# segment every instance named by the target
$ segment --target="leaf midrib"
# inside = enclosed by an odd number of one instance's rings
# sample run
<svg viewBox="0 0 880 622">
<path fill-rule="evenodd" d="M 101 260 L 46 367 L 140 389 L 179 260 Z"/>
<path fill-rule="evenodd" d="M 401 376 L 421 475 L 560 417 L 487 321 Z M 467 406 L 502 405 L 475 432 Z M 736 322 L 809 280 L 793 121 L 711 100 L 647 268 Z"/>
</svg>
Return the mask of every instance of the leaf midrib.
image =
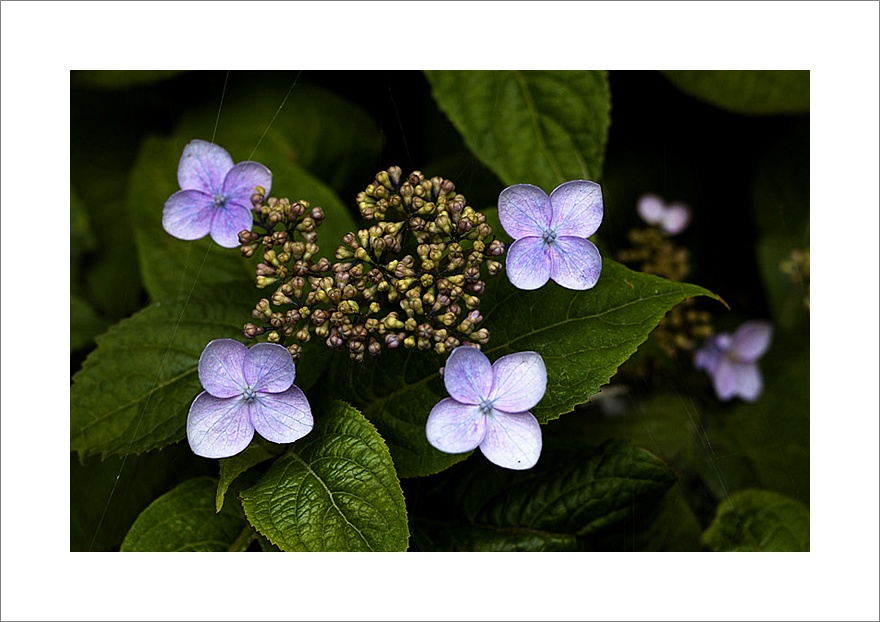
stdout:
<svg viewBox="0 0 880 622">
<path fill-rule="evenodd" d="M 544 133 L 541 127 L 540 117 L 535 106 L 527 80 L 522 71 L 512 71 L 511 73 L 516 81 L 518 86 L 521 90 L 536 138 L 537 143 L 554 172 L 557 178 L 557 183 L 562 183 L 564 180 L 564 175 L 561 167 L 550 150 L 544 137 Z"/>
</svg>

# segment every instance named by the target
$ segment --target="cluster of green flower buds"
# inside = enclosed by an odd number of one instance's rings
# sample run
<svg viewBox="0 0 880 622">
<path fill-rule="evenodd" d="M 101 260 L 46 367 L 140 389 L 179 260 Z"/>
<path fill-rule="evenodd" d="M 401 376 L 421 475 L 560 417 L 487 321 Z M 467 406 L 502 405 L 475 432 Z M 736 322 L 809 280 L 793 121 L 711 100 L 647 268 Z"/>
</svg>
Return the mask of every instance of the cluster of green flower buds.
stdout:
<svg viewBox="0 0 880 622">
<path fill-rule="evenodd" d="M 262 245 L 264 262 L 257 265 L 257 288 L 277 286 L 273 295 L 259 301 L 252 314 L 261 324 L 246 324 L 244 333 L 251 338 L 268 332 L 268 340 L 286 345 L 296 359 L 303 344 L 316 336 L 330 347 L 346 349 L 354 360 L 362 361 L 365 354 L 376 356 L 385 348 L 407 347 L 444 353 L 466 342 L 478 346 L 488 341 L 488 330 L 481 328 L 480 297 L 485 287 L 484 274 L 499 274 L 504 244 L 495 238 L 484 216 L 470 207 L 451 181 L 439 177 L 427 178 L 417 170 L 404 179 L 398 166 L 376 174 L 375 179 L 356 199 L 362 216 L 373 225 L 345 235 L 335 252 L 335 264 L 324 258 L 318 259 L 315 229 L 324 217 L 319 208 L 309 209 L 308 203 L 271 199 L 254 207 L 267 234 L 242 233 L 242 252 L 249 257 Z"/>
</svg>

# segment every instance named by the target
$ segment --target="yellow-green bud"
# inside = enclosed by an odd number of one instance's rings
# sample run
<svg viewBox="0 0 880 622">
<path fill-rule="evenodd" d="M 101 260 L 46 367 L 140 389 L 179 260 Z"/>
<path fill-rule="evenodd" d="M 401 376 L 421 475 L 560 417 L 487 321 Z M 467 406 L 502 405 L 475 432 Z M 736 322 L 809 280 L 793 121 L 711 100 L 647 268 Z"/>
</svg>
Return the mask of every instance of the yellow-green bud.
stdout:
<svg viewBox="0 0 880 622">
<path fill-rule="evenodd" d="M 416 281 L 415 277 L 411 277 L 407 278 L 400 279 L 397 283 L 396 288 L 399 292 L 403 293 L 413 285 Z"/>
<path fill-rule="evenodd" d="M 351 314 L 355 314 L 359 312 L 359 306 L 355 301 L 351 300 L 344 300 L 339 303 L 337 308 L 341 313 L 349 315 Z"/>
<path fill-rule="evenodd" d="M 396 312 L 393 312 L 384 318 L 383 323 L 386 328 L 390 330 L 399 330 L 404 328 L 404 323 L 399 320 Z"/>
</svg>

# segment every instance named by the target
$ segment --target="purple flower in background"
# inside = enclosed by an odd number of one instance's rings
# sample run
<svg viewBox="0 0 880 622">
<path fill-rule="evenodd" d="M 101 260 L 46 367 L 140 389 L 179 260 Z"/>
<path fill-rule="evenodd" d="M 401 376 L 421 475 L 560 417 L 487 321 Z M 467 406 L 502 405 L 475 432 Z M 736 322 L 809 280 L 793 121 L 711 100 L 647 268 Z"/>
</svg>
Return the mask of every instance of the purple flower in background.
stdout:
<svg viewBox="0 0 880 622">
<path fill-rule="evenodd" d="M 646 194 L 639 199 L 637 207 L 638 212 L 642 219 L 649 224 L 657 227 L 664 233 L 668 235 L 678 234 L 686 228 L 690 220 L 690 210 L 685 204 L 677 203 L 666 205 L 658 195 Z"/>
<path fill-rule="evenodd" d="M 291 443 L 305 436 L 313 427 L 313 419 L 308 401 L 302 390 L 294 386 L 295 366 L 289 351 L 281 345 L 270 343 L 256 344 L 249 349 L 244 345 L 231 339 L 217 339 L 207 345 L 200 358 L 198 367 L 200 380 L 205 390 L 193 402 L 187 418 L 187 437 L 194 454 L 209 458 L 222 458 L 232 456 L 244 450 L 252 440 L 255 430 L 268 440 L 277 443 Z"/>
<path fill-rule="evenodd" d="M 764 384 L 756 361 L 768 350 L 772 335 L 772 327 L 768 321 L 749 321 L 740 326 L 733 334 L 720 334 L 710 337 L 695 354 L 695 364 L 697 368 L 705 371 L 711 376 L 717 396 L 725 402 L 736 395 L 749 402 L 757 401 Z"/>
<path fill-rule="evenodd" d="M 426 432 L 429 443 L 436 448 L 447 453 L 463 453 L 479 447 L 486 458 L 497 465 L 511 469 L 521 470 L 530 468 L 536 464 L 542 448 L 541 430 L 537 419 L 528 411 L 540 401 L 546 391 L 547 371 L 541 356 L 534 352 L 517 353 L 501 357 L 492 365 L 484 354 L 475 348 L 464 346 L 452 351 L 445 366 L 444 383 L 451 397 L 443 399 L 434 406 L 427 421 Z"/>
<path fill-rule="evenodd" d="M 178 167 L 178 179 L 181 189 L 169 198 L 165 204 L 163 215 L 163 228 L 172 236 L 185 240 L 196 240 L 210 233 L 215 243 L 230 249 L 239 245 L 238 233 L 243 230 L 251 231 L 253 220 L 250 198 L 258 185 L 263 187 L 267 195 L 271 188 L 272 174 L 264 165 L 248 161 L 234 165 L 231 157 L 227 151 L 217 145 L 201 140 L 191 140 L 185 147 Z"/>
<path fill-rule="evenodd" d="M 603 200 L 600 186 L 592 181 L 576 180 L 562 183 L 549 196 L 538 187 L 527 184 L 518 184 L 507 188 L 500 193 L 498 204 L 499 217 L 504 230 L 515 239 L 508 252 L 506 268 L 511 283 L 519 289 L 532 290 L 541 288 L 550 278 L 563 287 L 575 290 L 591 289 L 599 279 L 602 264 L 599 250 L 587 238 L 597 230 L 603 219 Z"/>
</svg>

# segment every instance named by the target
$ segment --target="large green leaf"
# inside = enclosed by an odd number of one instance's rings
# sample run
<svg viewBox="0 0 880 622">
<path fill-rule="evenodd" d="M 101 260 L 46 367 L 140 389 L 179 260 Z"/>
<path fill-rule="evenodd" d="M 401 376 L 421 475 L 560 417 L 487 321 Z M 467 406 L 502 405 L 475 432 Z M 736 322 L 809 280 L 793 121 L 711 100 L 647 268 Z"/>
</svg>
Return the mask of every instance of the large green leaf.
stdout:
<svg viewBox="0 0 880 622">
<path fill-rule="evenodd" d="M 543 357 L 548 373 L 548 386 L 544 398 L 532 411 L 541 423 L 545 423 L 588 401 L 615 373 L 618 367 L 632 355 L 668 310 L 688 297 L 714 294 L 698 286 L 673 282 L 651 275 L 631 271 L 607 258 L 603 263 L 603 272 L 595 289 L 583 291 L 568 290 L 551 283 L 536 291 L 516 290 L 503 274 L 488 283 L 481 308 L 485 316 L 484 326 L 490 331 L 490 341 L 483 349 L 491 360 L 516 351 L 536 351 Z M 444 454 L 430 446 L 425 437 L 425 423 L 432 406 L 447 395 L 438 372 L 444 361 L 442 357 L 419 351 L 391 351 L 350 369 L 351 399 L 379 429 L 391 449 L 401 477 L 421 476 L 438 472 L 465 458 L 468 454 Z"/>
<path fill-rule="evenodd" d="M 549 192 L 560 183 L 574 179 L 599 180 L 601 173 L 610 122 L 610 95 L 606 73 L 598 71 L 431 71 L 427 73 L 434 98 L 462 135 L 468 147 L 507 184 L 532 183 Z"/>
<path fill-rule="evenodd" d="M 157 499 L 144 510 L 135 522 L 122 544 L 121 550 L 125 552 L 154 551 L 244 551 L 257 535 L 241 514 L 240 507 L 237 512 L 231 507 L 216 513 L 214 506 L 214 497 L 218 481 L 207 476 L 187 481 Z"/>
<path fill-rule="evenodd" d="M 75 375 L 71 393 L 71 449 L 79 452 L 81 456 L 138 453 L 167 445 L 184 439 L 186 416 L 193 399 L 202 391 L 197 374 L 198 360 L 206 344 L 214 339 L 226 337 L 244 339 L 240 328 L 248 316 L 249 305 L 241 290 L 230 287 L 205 287 L 195 290 L 192 296 L 154 303 L 132 317 L 121 322 L 97 338 L 98 347 L 86 360 L 81 371 Z"/>
<path fill-rule="evenodd" d="M 419 523 L 421 546 L 452 546 L 453 550 L 466 546 L 479 550 L 526 550 L 573 549 L 589 545 L 588 541 L 577 539 L 602 532 L 622 521 L 638 516 L 653 514 L 658 502 L 677 479 L 675 473 L 661 460 L 647 451 L 622 441 L 608 441 L 597 447 L 583 447 L 575 451 L 554 452 L 551 459 L 541 461 L 531 470 L 518 472 L 500 469 L 485 463 L 467 475 L 458 487 L 457 495 L 464 520 L 461 524 Z"/>
<path fill-rule="evenodd" d="M 407 548 L 408 532 L 405 502 L 388 448 L 373 426 L 355 409 L 338 400 L 326 412 L 315 412 L 316 428 L 277 461 L 257 484 L 241 493 L 242 501 L 248 520 L 273 543 L 286 551 L 401 551 Z"/>
<path fill-rule="evenodd" d="M 808 552 L 810 548 L 810 518 L 808 508 L 795 500 L 780 494 L 761 490 L 744 490 L 732 494 L 719 505 L 715 519 L 703 535 L 703 545 L 711 551 L 765 551 Z"/>
<path fill-rule="evenodd" d="M 732 112 L 757 115 L 787 113 L 808 113 L 810 102 L 810 74 L 809 70 L 791 71 L 763 70 L 685 70 L 680 71 L 663 71 L 664 75 L 678 88 L 692 96 Z"/>
</svg>

